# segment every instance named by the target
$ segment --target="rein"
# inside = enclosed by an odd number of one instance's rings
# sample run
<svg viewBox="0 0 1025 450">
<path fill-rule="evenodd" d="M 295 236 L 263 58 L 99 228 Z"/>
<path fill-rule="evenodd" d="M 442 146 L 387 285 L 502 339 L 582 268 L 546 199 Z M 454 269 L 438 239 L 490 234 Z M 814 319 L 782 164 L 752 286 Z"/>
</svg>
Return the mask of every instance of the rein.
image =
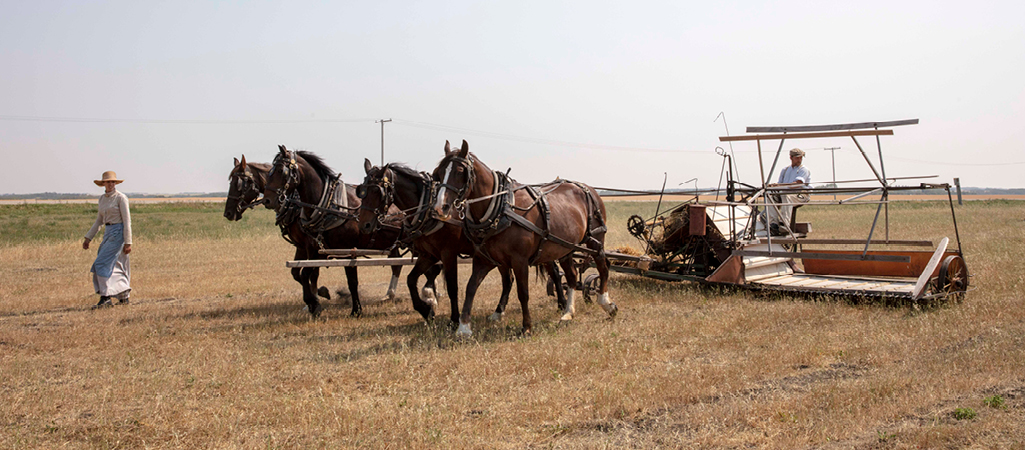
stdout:
<svg viewBox="0 0 1025 450">
<path fill-rule="evenodd" d="M 587 237 L 593 240 L 592 233 L 605 231 L 604 220 L 595 207 L 596 202 L 589 190 L 579 183 L 566 180 L 558 180 L 546 191 L 530 185 L 521 185 L 509 188 L 515 182 L 505 174 L 495 171 L 495 193 L 472 199 L 467 198 L 475 178 L 471 156 L 466 158 L 452 157 L 453 162 L 465 165 L 467 172 L 467 182 L 460 190 L 447 184 L 448 170 L 444 186 L 458 192 L 457 198 L 452 205 L 464 220 L 463 224 L 465 233 L 471 239 L 477 251 L 493 264 L 499 265 L 483 248 L 487 240 L 515 224 L 539 236 L 541 240 L 529 264 L 533 265 L 539 259 L 544 242 L 549 240 L 561 246 L 597 257 L 603 255 L 601 252 L 567 241 L 553 234 L 549 231 L 551 210 L 546 195 L 566 183 L 570 183 L 583 190 L 587 196 L 589 223 L 593 219 L 597 219 L 598 227 L 591 229 L 590 223 L 585 224 Z M 478 221 L 469 215 L 468 206 L 485 200 L 490 201 L 486 214 Z M 525 188 L 534 200 L 528 207 L 515 206 L 515 192 Z M 513 210 L 525 212 L 539 206 L 542 224 L 541 228 Z M 496 198 L 508 197 L 504 204 L 497 205 Z"/>
<path fill-rule="evenodd" d="M 240 214 L 244 211 L 263 203 L 264 199 L 261 196 L 261 189 L 258 188 L 255 180 L 250 172 L 248 166 L 239 174 L 233 174 L 236 179 L 237 189 L 240 195 L 228 195 L 227 198 L 235 201 L 236 212 Z M 253 201 L 243 205 L 241 201 L 250 191 L 255 191 L 256 195 Z"/>
<path fill-rule="evenodd" d="M 381 178 L 376 178 L 366 175 L 364 182 L 357 190 L 357 195 L 361 198 L 366 198 L 370 186 L 376 188 L 381 192 L 382 202 L 372 210 L 366 206 L 365 202 L 360 206 L 360 210 L 367 210 L 373 213 L 378 226 L 391 226 L 386 220 L 393 217 L 402 217 L 401 230 L 404 237 L 399 240 L 406 245 L 420 237 L 429 235 L 441 228 L 442 223 L 433 215 L 433 210 L 430 206 L 437 195 L 436 185 L 429 174 L 420 171 L 419 185 L 421 193 L 418 206 L 402 210 L 395 213 L 387 213 L 388 207 L 394 204 L 396 185 L 393 181 L 395 177 L 395 170 L 392 171 L 393 175 L 389 180 L 388 171 L 392 169 L 387 165 L 381 169 Z M 431 219 L 435 219 L 438 223 L 427 226 Z"/>
</svg>

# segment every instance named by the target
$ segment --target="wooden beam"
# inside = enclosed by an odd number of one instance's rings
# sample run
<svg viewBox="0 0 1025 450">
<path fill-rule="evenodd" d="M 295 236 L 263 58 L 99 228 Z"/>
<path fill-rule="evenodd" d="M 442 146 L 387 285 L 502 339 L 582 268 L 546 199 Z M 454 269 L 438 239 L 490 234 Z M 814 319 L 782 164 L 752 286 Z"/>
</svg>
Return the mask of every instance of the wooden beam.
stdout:
<svg viewBox="0 0 1025 450">
<path fill-rule="evenodd" d="M 785 258 L 806 259 L 838 260 L 853 261 L 881 261 L 904 262 L 910 262 L 909 256 L 893 255 L 878 255 L 868 254 L 863 256 L 859 254 L 824 253 L 806 252 L 759 251 L 751 250 L 736 250 L 731 254 L 742 256 L 775 257 Z"/>
<path fill-rule="evenodd" d="M 747 127 L 746 132 L 751 133 L 762 133 L 769 132 L 773 133 L 780 132 L 806 132 L 829 131 L 877 128 L 882 128 L 907 125 L 914 125 L 919 123 L 919 119 L 909 119 L 905 120 L 882 122 L 871 122 L 840 124 L 803 126 L 776 126 L 754 127 Z"/>
<path fill-rule="evenodd" d="M 330 257 L 348 257 L 371 256 L 387 255 L 389 252 L 388 250 L 366 249 L 358 249 L 355 248 L 351 249 L 322 249 L 318 252 L 323 255 L 327 255 Z"/>
<path fill-rule="evenodd" d="M 286 261 L 286 267 L 291 268 L 322 267 L 375 267 L 401 265 L 412 265 L 416 263 L 417 258 L 375 258 L 373 259 L 338 259 L 316 260 L 304 260 Z M 459 258 L 459 264 L 468 264 L 472 263 L 472 259 L 468 258 Z"/>
<path fill-rule="evenodd" d="M 815 138 L 838 137 L 870 136 L 889 135 L 893 135 L 893 130 L 870 130 L 848 131 L 823 132 L 805 133 L 781 134 L 768 134 L 744 136 L 723 136 L 719 138 L 721 142 L 742 141 L 755 141 L 781 139 L 800 139 Z"/>
<path fill-rule="evenodd" d="M 925 288 L 927 284 L 945 252 L 949 241 L 945 236 L 941 241 L 925 268 L 918 278 L 914 289 L 912 295 L 915 300 L 920 299 L 924 294 L 926 290 Z"/>
<path fill-rule="evenodd" d="M 866 241 L 862 239 L 802 239 L 779 238 L 773 239 L 773 243 L 788 244 L 816 245 L 821 244 L 854 245 L 863 245 Z M 912 246 L 933 247 L 932 241 L 906 240 L 872 240 L 869 244 L 876 245 L 891 245 Z M 763 244 L 769 241 L 763 238 L 758 241 Z"/>
</svg>

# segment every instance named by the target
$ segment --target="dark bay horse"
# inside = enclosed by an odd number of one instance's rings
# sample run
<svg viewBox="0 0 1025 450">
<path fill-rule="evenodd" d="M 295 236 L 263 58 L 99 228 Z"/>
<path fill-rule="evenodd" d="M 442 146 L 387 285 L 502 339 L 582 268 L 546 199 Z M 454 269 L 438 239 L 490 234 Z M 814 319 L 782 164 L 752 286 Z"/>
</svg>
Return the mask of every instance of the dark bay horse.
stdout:
<svg viewBox="0 0 1025 450">
<path fill-rule="evenodd" d="M 241 159 L 234 158 L 234 166 L 229 175 L 229 188 L 225 206 L 224 217 L 230 221 L 236 221 L 240 220 L 245 210 L 260 204 L 260 198 L 265 184 L 266 176 L 270 169 L 270 165 L 263 163 L 247 163 L 244 154 Z"/>
<path fill-rule="evenodd" d="M 353 211 L 359 207 L 360 201 L 355 194 L 355 186 L 342 183 L 339 176 L 327 166 L 319 156 L 309 152 L 288 150 L 283 146 L 279 146 L 279 150 L 266 177 L 264 188 L 264 203 L 267 208 L 276 210 L 279 225 L 289 223 L 287 237 L 296 247 L 296 260 L 307 259 L 326 259 L 326 255 L 320 254 L 319 249 L 391 249 L 391 256 L 398 256 L 398 251 L 394 245 L 400 229 L 395 225 L 384 227 L 375 234 L 367 235 L 360 233 Z M 319 274 L 319 267 L 302 267 L 298 281 L 303 285 L 303 298 L 312 316 L 317 317 L 323 308 L 316 296 L 315 288 Z M 351 316 L 361 316 L 362 310 L 358 288 L 358 272 L 356 267 L 345 267 L 346 279 L 352 299 Z M 392 277 L 387 298 L 393 298 L 401 267 L 392 265 Z M 429 277 L 428 283 L 433 287 L 434 279 Z"/>
<path fill-rule="evenodd" d="M 229 175 L 229 188 L 225 206 L 224 217 L 230 221 L 239 221 L 246 210 L 263 203 L 261 196 L 263 192 L 267 176 L 272 165 L 264 163 L 247 163 L 244 154 L 241 160 L 235 159 L 233 168 Z M 292 244 L 302 239 L 302 229 L 294 221 L 278 222 L 283 237 Z M 318 288 L 315 280 L 310 288 L 323 298 L 330 299 L 330 293 L 328 289 L 322 286 Z M 297 245 L 294 260 L 307 259 L 310 250 Z M 296 282 L 303 284 L 300 268 L 292 268 L 291 273 Z M 394 298 L 395 289 L 394 282 L 386 298 Z M 304 310 L 309 311 L 308 304 Z"/>
<path fill-rule="evenodd" d="M 389 206 L 394 205 L 405 215 L 402 221 L 402 240 L 409 242 L 417 261 L 407 277 L 407 282 L 414 309 L 428 321 L 433 319 L 436 305 L 422 300 L 417 291 L 417 281 L 420 275 L 440 261 L 443 267 L 447 290 L 450 301 L 450 317 L 453 325 L 458 325 L 460 312 L 458 301 L 458 258 L 463 255 L 473 255 L 474 245 L 462 235 L 462 222 L 454 220 L 440 221 L 432 214 L 436 191 L 431 176 L 399 163 L 390 163 L 382 167 L 373 166 L 369 160 L 365 160 L 364 167 L 366 174 L 364 181 L 356 190 L 362 200 L 358 214 L 360 230 L 365 233 L 375 233 L 388 215 Z M 504 312 L 511 288 L 510 270 L 501 266 L 502 294 L 495 312 L 488 319 L 494 321 L 500 320 Z"/>
<path fill-rule="evenodd" d="M 493 171 L 470 152 L 465 139 L 460 149 L 452 150 L 446 141 L 445 155 L 431 175 L 440 183 L 434 210 L 440 220 L 447 220 L 456 212 L 464 219 L 464 234 L 476 245 L 472 274 L 468 282 L 457 335 L 471 335 L 470 321 L 474 296 L 481 281 L 495 266 L 512 269 L 523 314 L 523 333 L 529 333 L 532 327 L 529 309 L 528 266 L 559 261 L 565 271 L 568 284 L 575 287 L 577 283 L 572 258 L 574 250 L 583 253 L 594 259 L 600 279 L 598 303 L 613 318 L 618 309 L 608 298 L 608 262 L 604 253 L 605 221 L 607 216 L 603 202 L 594 189 L 581 183 L 559 180 L 536 188 L 518 183 L 502 173 Z M 571 320 L 575 312 L 573 300 L 575 290 L 569 289 L 561 320 Z M 558 278 L 553 276 L 558 293 L 562 292 Z"/>
</svg>

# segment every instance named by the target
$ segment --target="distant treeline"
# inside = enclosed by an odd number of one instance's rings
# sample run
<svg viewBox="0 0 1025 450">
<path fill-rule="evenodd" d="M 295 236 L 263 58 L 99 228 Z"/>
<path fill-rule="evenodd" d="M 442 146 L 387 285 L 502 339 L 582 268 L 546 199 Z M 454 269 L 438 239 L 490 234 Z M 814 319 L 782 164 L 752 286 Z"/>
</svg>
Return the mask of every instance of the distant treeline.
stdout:
<svg viewBox="0 0 1025 450">
<path fill-rule="evenodd" d="M 97 198 L 100 194 L 66 193 L 44 192 L 45 193 L 22 194 L 0 194 L 0 200 L 29 200 L 33 199 L 44 200 L 66 200 L 89 199 Z M 159 194 L 154 194 L 134 193 L 126 192 L 125 194 L 130 198 L 192 198 L 215 197 L 227 197 L 227 192 L 197 193 Z"/>
</svg>

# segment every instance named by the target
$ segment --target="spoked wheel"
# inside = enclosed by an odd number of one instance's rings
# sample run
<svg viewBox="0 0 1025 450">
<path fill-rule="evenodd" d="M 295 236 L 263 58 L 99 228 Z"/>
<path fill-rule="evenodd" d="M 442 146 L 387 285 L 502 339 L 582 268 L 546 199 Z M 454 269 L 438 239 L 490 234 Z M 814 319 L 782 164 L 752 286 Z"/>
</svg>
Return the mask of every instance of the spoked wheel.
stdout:
<svg viewBox="0 0 1025 450">
<path fill-rule="evenodd" d="M 592 273 L 585 277 L 582 286 L 582 291 L 585 303 L 590 304 L 593 302 L 593 298 L 597 296 L 600 284 L 599 275 Z"/>
<path fill-rule="evenodd" d="M 643 218 L 637 215 L 633 215 L 628 218 L 627 225 L 627 229 L 630 234 L 635 237 L 639 238 L 643 238 L 644 232 L 645 232 L 646 224 Z"/>
<path fill-rule="evenodd" d="M 956 300 L 962 299 L 969 285 L 969 276 L 967 268 L 961 256 L 957 255 L 950 255 L 944 259 L 939 270 L 937 280 L 937 286 L 940 292 L 952 297 Z"/>
</svg>

